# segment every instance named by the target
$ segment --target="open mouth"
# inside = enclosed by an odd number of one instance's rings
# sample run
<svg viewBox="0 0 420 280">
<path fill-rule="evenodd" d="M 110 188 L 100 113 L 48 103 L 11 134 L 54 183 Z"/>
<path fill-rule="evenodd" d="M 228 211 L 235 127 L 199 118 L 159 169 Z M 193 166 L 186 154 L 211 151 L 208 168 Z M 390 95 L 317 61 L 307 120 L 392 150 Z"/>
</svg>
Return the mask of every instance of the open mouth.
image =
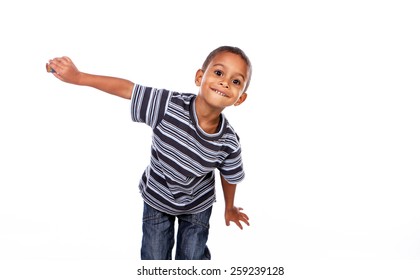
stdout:
<svg viewBox="0 0 420 280">
<path fill-rule="evenodd" d="M 214 90 L 215 93 L 221 96 L 226 97 L 228 96 L 224 93 L 217 90 Z"/>
</svg>

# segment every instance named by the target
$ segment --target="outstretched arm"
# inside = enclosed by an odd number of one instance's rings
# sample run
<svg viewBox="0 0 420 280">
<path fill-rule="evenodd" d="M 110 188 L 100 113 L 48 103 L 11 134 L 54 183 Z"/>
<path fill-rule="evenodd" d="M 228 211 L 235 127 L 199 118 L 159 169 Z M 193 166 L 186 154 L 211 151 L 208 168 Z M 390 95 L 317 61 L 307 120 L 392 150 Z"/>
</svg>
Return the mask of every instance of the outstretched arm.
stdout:
<svg viewBox="0 0 420 280">
<path fill-rule="evenodd" d="M 113 77 L 96 75 L 80 72 L 70 58 L 65 56 L 60 58 L 55 58 L 49 61 L 49 66 L 56 71 L 52 74 L 61 81 L 77 85 L 85 86 L 89 86 L 108 93 L 127 99 L 131 99 L 132 90 L 134 85 L 132 82 L 124 79 Z"/>
<path fill-rule="evenodd" d="M 226 181 L 222 175 L 220 175 L 221 179 L 221 182 L 223 190 L 225 202 L 225 221 L 227 226 L 229 226 L 231 221 L 236 223 L 237 226 L 241 229 L 243 229 L 241 222 L 241 221 L 247 225 L 249 226 L 248 217 L 245 213 L 241 212 L 242 208 L 234 206 L 234 200 L 236 188 L 236 184 L 231 184 Z"/>
</svg>

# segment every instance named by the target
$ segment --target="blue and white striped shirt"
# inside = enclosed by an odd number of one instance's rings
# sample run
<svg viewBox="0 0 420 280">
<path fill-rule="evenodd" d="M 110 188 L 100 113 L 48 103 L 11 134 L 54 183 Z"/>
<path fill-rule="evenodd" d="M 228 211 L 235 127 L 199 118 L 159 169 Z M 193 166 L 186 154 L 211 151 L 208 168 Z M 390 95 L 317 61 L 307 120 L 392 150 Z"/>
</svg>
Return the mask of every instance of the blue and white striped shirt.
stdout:
<svg viewBox="0 0 420 280">
<path fill-rule="evenodd" d="M 215 169 L 217 168 L 225 179 L 232 184 L 238 184 L 244 177 L 239 138 L 222 113 L 221 118 L 221 124 L 218 132 L 214 134 L 208 134 L 199 127 L 195 111 L 195 99 L 196 95 L 188 93 L 181 93 L 147 87 L 135 84 L 132 95 L 131 112 L 133 121 L 145 123 L 153 129 L 151 153 L 151 160 L 143 175 L 139 185 L 142 196 L 146 203 L 158 210 L 172 215 L 191 214 L 203 211 L 211 206 L 215 200 Z"/>
</svg>

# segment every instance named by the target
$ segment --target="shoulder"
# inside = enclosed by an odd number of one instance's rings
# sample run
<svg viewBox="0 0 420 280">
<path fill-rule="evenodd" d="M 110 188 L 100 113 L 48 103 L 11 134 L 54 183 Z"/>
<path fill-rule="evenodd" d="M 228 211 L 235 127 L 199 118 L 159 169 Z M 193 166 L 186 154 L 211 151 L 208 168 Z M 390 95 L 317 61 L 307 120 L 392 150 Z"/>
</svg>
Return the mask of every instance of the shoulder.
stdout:
<svg viewBox="0 0 420 280">
<path fill-rule="evenodd" d="M 194 101 L 196 95 L 191 93 L 184 93 L 176 91 L 171 91 L 170 94 L 169 102 L 168 103 L 168 107 L 170 111 L 180 111 L 184 112 L 184 114 L 190 115 L 190 113 L 192 109 Z"/>
<path fill-rule="evenodd" d="M 171 93 L 171 101 L 178 104 L 191 104 L 191 103 L 196 95 L 191 93 L 186 93 L 175 91 L 170 91 Z"/>
<path fill-rule="evenodd" d="M 221 114 L 222 121 L 224 124 L 224 133 L 227 134 L 231 135 L 231 137 L 236 138 L 239 142 L 239 136 L 237 132 L 235 130 L 233 126 L 229 121 L 227 118 L 224 114 Z"/>
<path fill-rule="evenodd" d="M 226 145 L 232 150 L 236 150 L 240 149 L 240 139 L 239 135 L 235 130 L 233 126 L 232 126 L 224 115 L 221 116 L 223 116 L 223 120 L 225 124 L 224 127 L 223 135 L 222 135 L 221 139 L 224 143 Z"/>
<path fill-rule="evenodd" d="M 157 98 L 161 98 L 168 99 L 168 101 L 178 104 L 190 104 L 193 99 L 196 95 L 192 93 L 187 93 L 176 91 L 171 90 L 163 88 L 153 87 L 139 84 L 135 84 L 133 91 L 133 99 L 137 99 L 144 96 Z"/>
</svg>

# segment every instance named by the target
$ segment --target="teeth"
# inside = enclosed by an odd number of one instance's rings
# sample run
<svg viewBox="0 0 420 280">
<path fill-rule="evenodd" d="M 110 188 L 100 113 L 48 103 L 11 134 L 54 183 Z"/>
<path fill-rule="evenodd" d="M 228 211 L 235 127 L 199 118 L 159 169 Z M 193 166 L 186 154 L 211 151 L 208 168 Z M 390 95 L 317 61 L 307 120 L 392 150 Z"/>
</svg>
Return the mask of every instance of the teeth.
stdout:
<svg viewBox="0 0 420 280">
<path fill-rule="evenodd" d="M 216 93 L 220 95 L 225 97 L 227 95 L 223 93 L 216 90 L 215 91 Z"/>
</svg>

